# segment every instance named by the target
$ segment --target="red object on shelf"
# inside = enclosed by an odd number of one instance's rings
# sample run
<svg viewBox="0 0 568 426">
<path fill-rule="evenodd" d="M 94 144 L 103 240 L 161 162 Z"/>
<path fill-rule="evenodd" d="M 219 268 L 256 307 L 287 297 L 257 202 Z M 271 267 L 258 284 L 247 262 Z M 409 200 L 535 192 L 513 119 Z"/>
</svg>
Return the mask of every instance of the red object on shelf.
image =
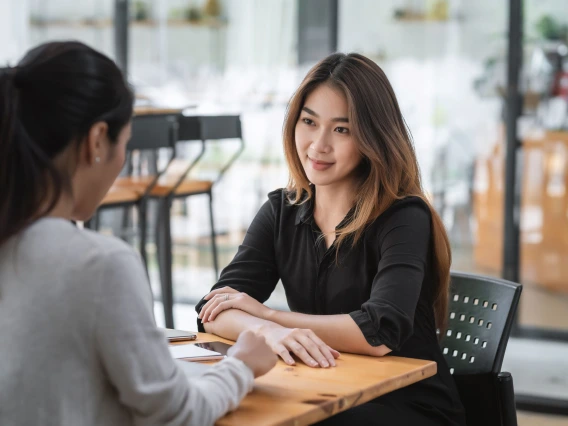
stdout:
<svg viewBox="0 0 568 426">
<path fill-rule="evenodd" d="M 568 99 L 568 71 L 562 71 L 557 74 L 555 85 L 554 94 L 554 95 Z"/>
</svg>

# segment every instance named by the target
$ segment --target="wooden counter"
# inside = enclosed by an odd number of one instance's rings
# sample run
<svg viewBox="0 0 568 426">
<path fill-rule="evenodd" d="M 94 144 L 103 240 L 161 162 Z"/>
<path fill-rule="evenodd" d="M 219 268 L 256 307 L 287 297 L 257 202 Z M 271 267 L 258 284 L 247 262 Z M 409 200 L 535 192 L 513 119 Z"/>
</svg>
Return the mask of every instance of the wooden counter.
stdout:
<svg viewBox="0 0 568 426">
<path fill-rule="evenodd" d="M 300 426 L 311 424 L 395 390 L 435 375 L 437 370 L 436 362 L 390 356 L 376 357 L 348 354 L 342 354 L 334 368 L 311 368 L 299 362 L 294 366 L 290 366 L 281 361 L 267 374 L 255 380 L 254 390 L 244 399 L 238 409 L 222 418 L 216 424 L 220 426 L 265 426 L 288 425 Z M 206 333 L 199 333 L 196 342 L 219 341 L 231 342 Z"/>
<path fill-rule="evenodd" d="M 568 132 L 543 132 L 543 133 L 523 139 L 523 160 L 521 164 L 521 233 L 520 237 L 521 253 L 521 276 L 524 282 L 530 282 L 550 290 L 568 293 Z M 504 134 L 502 139 L 495 147 L 491 156 L 477 162 L 474 183 L 474 216 L 477 222 L 476 239 L 474 254 L 476 266 L 488 273 L 500 275 L 503 255 L 504 161 Z"/>
</svg>

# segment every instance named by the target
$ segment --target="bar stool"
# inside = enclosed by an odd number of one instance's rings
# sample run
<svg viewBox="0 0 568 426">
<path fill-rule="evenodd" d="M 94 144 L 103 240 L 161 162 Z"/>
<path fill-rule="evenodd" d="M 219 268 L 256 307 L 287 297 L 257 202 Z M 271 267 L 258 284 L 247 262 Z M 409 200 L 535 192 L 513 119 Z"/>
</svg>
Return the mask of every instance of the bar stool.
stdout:
<svg viewBox="0 0 568 426">
<path fill-rule="evenodd" d="M 138 209 L 139 217 L 138 227 L 140 239 L 139 250 L 146 269 L 147 267 L 146 238 L 147 234 L 147 200 L 160 177 L 167 169 L 175 157 L 175 142 L 177 138 L 177 114 L 158 114 L 156 115 L 147 115 L 135 116 L 132 121 L 132 137 L 127 146 L 127 163 L 122 176 L 118 177 L 102 201 L 93 218 L 85 223 L 85 227 L 98 230 L 100 225 L 100 211 L 115 208 L 127 208 L 134 207 Z M 147 176 L 133 176 L 132 155 L 134 151 L 148 151 L 155 152 L 161 148 L 167 148 L 171 150 L 171 154 L 166 166 L 153 175 Z"/>
<path fill-rule="evenodd" d="M 209 211 L 211 234 L 211 248 L 213 262 L 216 278 L 219 274 L 213 206 L 213 187 L 223 176 L 244 150 L 244 142 L 242 136 L 240 116 L 236 115 L 221 116 L 179 117 L 179 140 L 199 140 L 201 144 L 201 151 L 182 173 L 175 177 L 163 175 L 152 190 L 150 196 L 160 199 L 160 207 L 158 224 L 159 228 L 160 242 L 158 246 L 162 283 L 166 328 L 174 328 L 173 313 L 172 244 L 170 219 L 172 202 L 176 199 L 205 194 L 209 199 Z M 239 148 L 221 168 L 215 180 L 201 180 L 189 179 L 188 175 L 204 155 L 208 141 L 225 140 L 237 138 L 240 142 Z"/>
</svg>

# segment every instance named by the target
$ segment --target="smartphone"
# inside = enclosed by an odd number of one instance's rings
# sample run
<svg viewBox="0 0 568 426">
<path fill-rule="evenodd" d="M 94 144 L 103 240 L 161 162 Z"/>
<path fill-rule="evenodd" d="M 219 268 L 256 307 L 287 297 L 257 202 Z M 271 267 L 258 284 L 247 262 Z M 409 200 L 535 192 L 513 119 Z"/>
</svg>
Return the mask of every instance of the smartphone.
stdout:
<svg viewBox="0 0 568 426">
<path fill-rule="evenodd" d="M 179 330 L 171 329 L 164 329 L 164 330 L 169 342 L 178 342 L 191 340 L 195 340 L 197 336 L 197 334 L 193 332 Z"/>
<path fill-rule="evenodd" d="M 227 356 L 227 352 L 232 345 L 226 344 L 227 343 L 216 341 L 212 341 L 214 342 L 194 343 L 192 344 L 201 348 L 217 352 L 223 354 L 221 355 Z"/>
</svg>

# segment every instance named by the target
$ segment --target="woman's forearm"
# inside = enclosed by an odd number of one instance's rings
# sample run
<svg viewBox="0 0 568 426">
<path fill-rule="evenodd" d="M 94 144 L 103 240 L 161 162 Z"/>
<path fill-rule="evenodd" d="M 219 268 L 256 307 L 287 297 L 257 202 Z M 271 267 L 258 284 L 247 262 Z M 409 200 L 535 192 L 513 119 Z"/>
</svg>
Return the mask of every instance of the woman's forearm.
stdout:
<svg viewBox="0 0 568 426">
<path fill-rule="evenodd" d="M 384 345 L 373 347 L 367 342 L 360 329 L 350 316 L 346 314 L 338 315 L 312 315 L 290 312 L 271 310 L 266 318 L 258 318 L 238 309 L 229 309 L 222 312 L 212 321 L 204 323 L 204 327 L 207 332 L 232 340 L 236 340 L 239 334 L 245 330 L 251 330 L 262 333 L 264 329 L 277 325 L 289 328 L 295 328 L 310 329 L 328 345 L 334 349 L 340 351 L 373 356 L 384 356 L 391 350 Z"/>
<path fill-rule="evenodd" d="M 206 332 L 210 333 L 232 340 L 236 340 L 238 336 L 242 331 L 249 330 L 260 332 L 263 328 L 276 324 L 268 320 L 258 318 L 238 309 L 230 309 L 220 313 L 214 320 L 203 324 Z"/>
<path fill-rule="evenodd" d="M 348 314 L 330 315 L 312 315 L 283 311 L 271 310 L 266 319 L 282 326 L 290 328 L 303 328 L 310 329 L 328 345 L 333 348 L 340 351 L 375 356 L 384 356 L 391 350 L 384 345 L 376 347 L 371 346 L 366 340 L 362 332 L 353 319 Z"/>
</svg>

